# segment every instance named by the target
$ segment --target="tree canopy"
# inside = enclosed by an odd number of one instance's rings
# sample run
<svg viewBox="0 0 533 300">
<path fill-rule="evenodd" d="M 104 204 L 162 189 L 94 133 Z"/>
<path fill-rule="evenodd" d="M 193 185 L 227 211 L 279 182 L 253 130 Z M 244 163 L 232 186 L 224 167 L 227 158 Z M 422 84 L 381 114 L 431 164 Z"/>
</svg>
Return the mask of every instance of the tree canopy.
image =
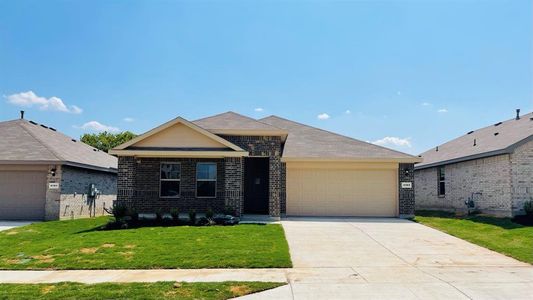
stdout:
<svg viewBox="0 0 533 300">
<path fill-rule="evenodd" d="M 114 134 L 106 131 L 99 133 L 93 133 L 91 134 L 87 133 L 82 135 L 80 139 L 82 142 L 100 150 L 107 152 L 111 149 L 132 139 L 136 137 L 137 135 L 129 131 L 126 131 L 119 133 Z"/>
</svg>

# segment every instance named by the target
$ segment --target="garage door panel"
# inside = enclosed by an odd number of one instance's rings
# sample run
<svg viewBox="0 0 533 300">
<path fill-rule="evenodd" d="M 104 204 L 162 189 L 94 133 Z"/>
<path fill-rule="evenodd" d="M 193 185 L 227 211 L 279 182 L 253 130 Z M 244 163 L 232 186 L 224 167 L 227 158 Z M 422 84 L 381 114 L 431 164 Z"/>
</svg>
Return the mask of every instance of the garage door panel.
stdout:
<svg viewBox="0 0 533 300">
<path fill-rule="evenodd" d="M 309 167 L 303 168 L 291 168 L 288 164 L 287 169 L 287 214 L 291 215 L 330 216 L 397 216 L 397 169 L 328 168 L 323 165 L 316 168 Z"/>
<path fill-rule="evenodd" d="M 44 218 L 44 209 L 46 193 L 46 173 L 41 171 L 0 171 L 0 219 L 26 219 L 31 220 Z"/>
</svg>

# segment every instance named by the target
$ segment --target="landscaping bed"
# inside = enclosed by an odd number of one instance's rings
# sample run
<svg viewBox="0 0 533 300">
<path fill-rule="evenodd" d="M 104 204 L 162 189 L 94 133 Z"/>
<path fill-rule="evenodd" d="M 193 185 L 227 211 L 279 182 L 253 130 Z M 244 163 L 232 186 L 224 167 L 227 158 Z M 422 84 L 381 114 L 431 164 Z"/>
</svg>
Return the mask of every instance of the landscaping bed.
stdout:
<svg viewBox="0 0 533 300">
<path fill-rule="evenodd" d="M 247 224 L 231 226 L 197 226 L 143 227 L 131 229 L 111 230 L 102 230 L 114 218 L 107 217 L 37 223 L 0 232 L 0 269 L 145 269 L 168 268 L 283 268 L 292 266 L 287 242 L 281 225 L 267 225 Z"/>
<path fill-rule="evenodd" d="M 484 215 L 477 215 L 458 217 L 452 213 L 435 211 L 416 211 L 415 221 L 442 231 L 473 243 L 533 265 L 533 226 L 525 226 L 514 221 L 510 218 L 501 218 Z"/>
<path fill-rule="evenodd" d="M 62 283 L 46 284 L 0 284 L 0 299 L 85 299 L 89 300 L 104 299 L 215 299 L 219 300 L 232 298 L 273 288 L 284 285 L 284 283 L 256 282 L 232 282 L 210 283 L 185 283 L 167 282 L 145 283 L 114 283 L 86 284 L 67 282 Z"/>
</svg>

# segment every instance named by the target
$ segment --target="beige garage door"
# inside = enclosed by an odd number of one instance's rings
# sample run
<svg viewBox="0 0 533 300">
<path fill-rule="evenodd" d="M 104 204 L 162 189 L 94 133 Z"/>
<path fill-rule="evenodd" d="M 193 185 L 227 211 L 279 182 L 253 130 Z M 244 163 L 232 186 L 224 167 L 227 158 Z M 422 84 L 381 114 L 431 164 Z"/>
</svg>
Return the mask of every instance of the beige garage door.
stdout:
<svg viewBox="0 0 533 300">
<path fill-rule="evenodd" d="M 287 215 L 320 216 L 398 216 L 398 201 L 397 191 L 398 187 L 397 164 L 328 163 L 322 162 L 320 163 L 287 163 Z"/>
<path fill-rule="evenodd" d="M 46 173 L 41 171 L 0 171 L 0 219 L 9 220 L 36 220 L 44 218 L 44 209 L 46 193 Z"/>
</svg>

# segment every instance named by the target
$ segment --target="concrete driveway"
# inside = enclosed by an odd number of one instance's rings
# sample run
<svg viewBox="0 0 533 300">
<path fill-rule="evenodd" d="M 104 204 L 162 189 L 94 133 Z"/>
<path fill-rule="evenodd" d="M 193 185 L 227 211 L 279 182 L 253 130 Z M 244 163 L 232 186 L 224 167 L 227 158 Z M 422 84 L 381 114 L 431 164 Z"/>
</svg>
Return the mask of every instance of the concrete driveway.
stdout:
<svg viewBox="0 0 533 300">
<path fill-rule="evenodd" d="M 343 219 L 321 218 L 289 218 L 282 221 L 290 248 L 294 269 L 286 271 L 290 285 L 261 293 L 242 297 L 245 299 L 437 299 L 533 299 L 533 267 L 527 264 L 475 245 L 420 224 L 405 220 L 380 218 L 353 218 Z"/>
<path fill-rule="evenodd" d="M 6 230 L 17 227 L 28 225 L 37 221 L 6 221 L 0 220 L 0 231 Z"/>
</svg>

